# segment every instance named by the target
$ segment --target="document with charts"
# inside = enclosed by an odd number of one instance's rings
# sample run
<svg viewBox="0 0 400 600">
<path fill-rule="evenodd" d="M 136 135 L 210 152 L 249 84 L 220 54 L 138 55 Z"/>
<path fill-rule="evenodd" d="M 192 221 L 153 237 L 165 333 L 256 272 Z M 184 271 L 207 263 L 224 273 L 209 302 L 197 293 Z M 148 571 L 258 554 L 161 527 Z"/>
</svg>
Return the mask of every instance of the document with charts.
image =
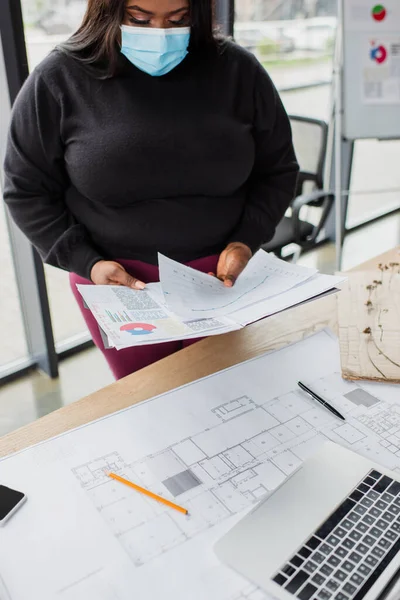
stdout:
<svg viewBox="0 0 400 600">
<path fill-rule="evenodd" d="M 167 302 L 170 307 L 176 314 L 190 318 L 200 318 L 227 315 L 255 303 L 280 294 L 306 281 L 316 274 L 317 270 L 291 264 L 277 258 L 273 255 L 260 250 L 253 257 L 237 280 L 234 286 L 230 288 L 225 286 L 217 279 L 158 254 L 161 286 Z"/>
<path fill-rule="evenodd" d="M 0 482 L 27 493 L 28 501 L 0 532 L 0 600 L 24 600 L 31 598 L 58 600 L 151 600 L 158 598 L 178 600 L 271 600 L 264 593 L 218 562 L 213 550 L 214 543 L 267 493 L 274 489 L 328 438 L 400 473 L 400 407 L 397 386 L 347 382 L 341 379 L 338 342 L 329 332 L 323 331 L 296 344 L 241 364 L 72 431 L 0 461 Z M 188 509 L 189 515 L 185 516 L 107 477 L 110 470 Z M 299 378 L 323 395 L 346 416 L 346 423 L 341 422 L 299 390 L 297 384 Z"/>
<path fill-rule="evenodd" d="M 216 318 L 189 320 L 180 319 L 170 311 L 157 287 L 160 284 L 149 284 L 145 290 L 134 290 L 124 286 L 77 285 L 78 289 L 101 329 L 107 337 L 111 346 L 120 349 L 133 346 L 160 343 L 176 340 L 188 339 L 219 334 L 239 329 L 240 325 L 225 317 Z"/>
<path fill-rule="evenodd" d="M 227 288 L 216 278 L 159 255 L 160 282 L 148 284 L 145 290 L 135 290 L 122 286 L 76 285 L 86 304 L 90 309 L 107 341 L 106 347 L 121 348 L 217 335 L 239 329 L 257 320 L 333 291 L 343 278 L 317 274 L 316 270 L 287 263 L 263 251 L 258 251 L 251 260 L 232 288 Z"/>
</svg>

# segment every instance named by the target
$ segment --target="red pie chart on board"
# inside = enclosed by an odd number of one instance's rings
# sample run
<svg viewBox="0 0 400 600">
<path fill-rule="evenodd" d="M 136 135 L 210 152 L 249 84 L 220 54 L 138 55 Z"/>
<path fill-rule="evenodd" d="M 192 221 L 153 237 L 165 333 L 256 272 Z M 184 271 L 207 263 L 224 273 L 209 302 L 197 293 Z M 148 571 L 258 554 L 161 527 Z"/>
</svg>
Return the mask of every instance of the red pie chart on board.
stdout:
<svg viewBox="0 0 400 600">
<path fill-rule="evenodd" d="M 373 61 L 379 64 L 381 64 L 385 62 L 387 58 L 387 51 L 385 47 L 383 45 L 379 45 L 379 46 L 374 47 L 371 49 L 370 56 Z"/>
<path fill-rule="evenodd" d="M 382 4 L 378 4 L 373 7 L 372 12 L 372 16 L 375 21 L 382 21 L 385 19 L 387 12 L 385 8 Z"/>
</svg>

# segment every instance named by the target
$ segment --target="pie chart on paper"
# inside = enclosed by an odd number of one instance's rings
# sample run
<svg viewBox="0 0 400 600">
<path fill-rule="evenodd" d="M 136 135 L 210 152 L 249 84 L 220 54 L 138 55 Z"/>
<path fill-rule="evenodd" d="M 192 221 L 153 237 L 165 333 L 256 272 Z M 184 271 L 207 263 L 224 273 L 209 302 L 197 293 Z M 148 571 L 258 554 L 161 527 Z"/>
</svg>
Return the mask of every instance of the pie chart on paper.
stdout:
<svg viewBox="0 0 400 600">
<path fill-rule="evenodd" d="M 148 335 L 152 333 L 157 329 L 154 325 L 147 323 L 128 323 L 121 326 L 120 329 L 121 331 L 125 331 L 130 334 L 135 336 L 140 335 Z"/>
<path fill-rule="evenodd" d="M 374 20 L 379 22 L 384 20 L 386 16 L 387 12 L 385 8 L 382 4 L 378 4 L 373 7 L 372 12 L 372 16 Z"/>
</svg>

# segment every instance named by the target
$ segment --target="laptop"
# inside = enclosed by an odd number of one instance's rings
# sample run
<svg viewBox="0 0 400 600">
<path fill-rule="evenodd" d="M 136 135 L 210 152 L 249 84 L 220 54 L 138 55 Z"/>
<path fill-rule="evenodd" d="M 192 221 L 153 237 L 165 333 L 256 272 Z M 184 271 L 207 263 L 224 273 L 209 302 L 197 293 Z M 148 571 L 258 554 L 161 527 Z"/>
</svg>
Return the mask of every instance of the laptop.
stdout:
<svg viewBox="0 0 400 600">
<path fill-rule="evenodd" d="M 400 476 L 336 444 L 327 442 L 320 452 L 307 461 L 287 480 L 252 511 L 215 545 L 216 554 L 221 560 L 278 600 L 382 600 L 391 598 L 400 573 Z M 394 597 L 400 598 L 400 591 Z"/>
</svg>

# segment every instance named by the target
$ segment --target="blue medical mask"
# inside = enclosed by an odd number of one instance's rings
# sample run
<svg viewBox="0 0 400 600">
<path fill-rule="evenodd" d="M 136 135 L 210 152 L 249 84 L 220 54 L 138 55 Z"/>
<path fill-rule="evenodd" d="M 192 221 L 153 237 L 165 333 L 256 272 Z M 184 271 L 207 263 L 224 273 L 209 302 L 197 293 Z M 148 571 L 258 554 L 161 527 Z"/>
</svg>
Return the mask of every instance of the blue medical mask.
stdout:
<svg viewBox="0 0 400 600">
<path fill-rule="evenodd" d="M 190 28 L 165 28 L 167 29 L 137 27 L 121 25 L 122 37 L 121 51 L 129 61 L 141 70 L 153 76 L 161 76 L 166 74 L 172 70 L 181 63 L 188 53 L 188 48 L 190 37 Z"/>
</svg>

